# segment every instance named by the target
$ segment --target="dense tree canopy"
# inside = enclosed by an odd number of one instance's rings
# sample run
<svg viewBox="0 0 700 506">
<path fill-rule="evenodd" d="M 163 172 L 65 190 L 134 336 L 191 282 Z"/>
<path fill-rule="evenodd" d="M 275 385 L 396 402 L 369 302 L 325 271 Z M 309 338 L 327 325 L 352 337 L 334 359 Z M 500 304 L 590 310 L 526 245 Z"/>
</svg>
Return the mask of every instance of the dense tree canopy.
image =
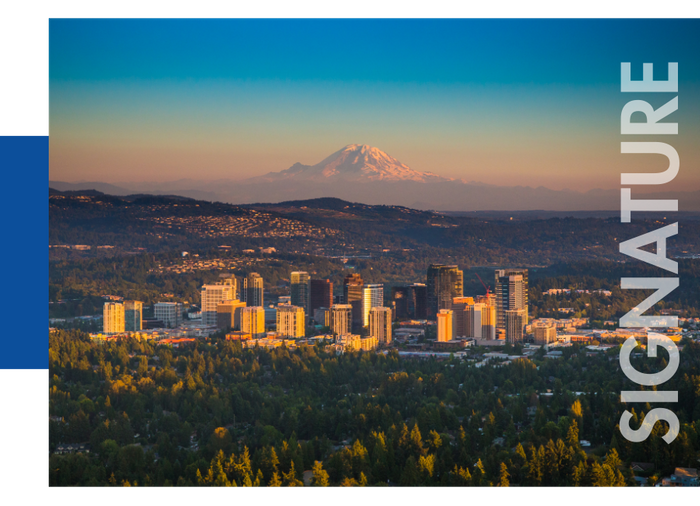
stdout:
<svg viewBox="0 0 700 506">
<path fill-rule="evenodd" d="M 131 340 L 97 346 L 79 331 L 50 333 L 50 452 L 63 443 L 90 442 L 91 453 L 50 456 L 51 485 L 186 485 L 303 486 L 305 469 L 310 471 L 306 485 L 503 485 L 631 485 L 631 461 L 654 462 L 658 473 L 672 472 L 674 466 L 693 466 L 700 449 L 700 345 L 689 343 L 684 347 L 682 366 L 667 388 L 680 390 L 676 412 L 682 424 L 681 435 L 670 446 L 661 440 L 666 424 L 658 422 L 651 437 L 643 444 L 631 444 L 621 437 L 616 425 L 624 408 L 615 392 L 632 387 L 618 367 L 616 351 L 589 357 L 584 348 L 570 347 L 561 359 L 545 359 L 541 354 L 500 367 L 496 363 L 479 368 L 464 360 L 406 360 L 395 352 L 330 354 L 321 346 L 302 346 L 295 350 L 241 349 L 240 344 L 215 340 L 177 349 Z M 640 371 L 657 370 L 665 365 L 663 355 L 653 361 L 640 355 L 632 360 Z M 649 405 L 633 405 L 633 428 L 639 424 Z M 592 442 L 591 448 L 581 448 L 580 439 Z"/>
</svg>

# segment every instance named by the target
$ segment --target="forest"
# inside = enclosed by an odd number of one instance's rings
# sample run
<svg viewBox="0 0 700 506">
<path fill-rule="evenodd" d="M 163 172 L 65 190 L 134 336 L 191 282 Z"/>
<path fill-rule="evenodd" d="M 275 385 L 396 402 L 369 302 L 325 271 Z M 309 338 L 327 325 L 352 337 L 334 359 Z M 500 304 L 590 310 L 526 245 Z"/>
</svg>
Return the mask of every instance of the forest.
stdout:
<svg viewBox="0 0 700 506">
<path fill-rule="evenodd" d="M 684 341 L 682 366 L 664 388 L 679 391 L 679 403 L 673 407 L 681 423 L 680 435 L 669 445 L 661 439 L 668 427 L 659 421 L 647 441 L 633 445 L 619 435 L 618 421 L 625 408 L 633 412 L 632 427 L 637 427 L 650 408 L 649 404 L 620 404 L 618 391 L 635 388 L 619 369 L 617 349 L 593 354 L 578 345 L 565 349 L 562 359 L 545 358 L 542 353 L 501 366 L 497 361 L 477 369 L 471 359 L 421 360 L 401 358 L 396 351 L 334 354 L 320 345 L 273 349 L 242 349 L 240 344 L 215 337 L 179 349 L 131 339 L 99 345 L 91 342 L 88 335 L 76 330 L 49 332 L 50 486 L 628 486 L 634 484 L 631 461 L 654 464 L 647 477 L 652 484 L 678 467 L 695 467 L 700 451 L 700 344 Z M 651 360 L 637 348 L 631 362 L 642 373 L 665 368 L 665 354 Z M 56 447 L 69 443 L 89 443 L 90 453 L 55 454 Z"/>
</svg>

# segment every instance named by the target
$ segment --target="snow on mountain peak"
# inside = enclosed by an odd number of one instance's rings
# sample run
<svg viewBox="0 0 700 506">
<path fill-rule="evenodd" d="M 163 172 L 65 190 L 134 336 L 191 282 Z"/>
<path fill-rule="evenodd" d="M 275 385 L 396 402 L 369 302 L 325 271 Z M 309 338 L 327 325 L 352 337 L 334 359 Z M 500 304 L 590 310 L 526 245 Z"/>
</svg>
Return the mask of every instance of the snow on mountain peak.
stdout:
<svg viewBox="0 0 700 506">
<path fill-rule="evenodd" d="M 419 172 L 414 170 L 377 148 L 364 144 L 349 144 L 315 165 L 305 166 L 302 171 L 298 165 L 294 175 L 295 179 L 301 176 L 306 179 L 321 180 L 340 179 L 350 181 L 418 181 L 422 182 L 431 181 L 450 180 L 427 172 Z"/>
<path fill-rule="evenodd" d="M 380 181 L 411 181 L 422 182 L 451 180 L 431 173 L 415 171 L 391 156 L 377 148 L 364 144 L 350 144 L 341 149 L 315 165 L 309 166 L 298 163 L 286 170 L 278 173 L 269 173 L 265 178 L 307 180 L 320 182 L 338 180 L 359 182 Z"/>
</svg>

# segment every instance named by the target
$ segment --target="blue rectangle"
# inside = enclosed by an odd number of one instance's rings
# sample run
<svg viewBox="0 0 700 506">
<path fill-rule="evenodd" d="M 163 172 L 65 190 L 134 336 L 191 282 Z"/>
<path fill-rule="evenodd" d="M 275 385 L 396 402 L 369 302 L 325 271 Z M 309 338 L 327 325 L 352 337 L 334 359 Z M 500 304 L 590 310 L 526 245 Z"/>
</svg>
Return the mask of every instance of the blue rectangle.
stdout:
<svg viewBox="0 0 700 506">
<path fill-rule="evenodd" d="M 40 296 L 41 291 L 47 290 L 48 270 L 48 202 L 46 185 L 48 180 L 48 136 L 24 137 L 0 137 L 0 170 L 5 183 L 3 195 L 0 201 L 4 231 L 2 245 L 3 287 L 0 291 L 3 311 L 5 315 L 3 329 L 0 335 L 0 369 L 48 369 L 48 306 L 45 297 Z"/>
</svg>

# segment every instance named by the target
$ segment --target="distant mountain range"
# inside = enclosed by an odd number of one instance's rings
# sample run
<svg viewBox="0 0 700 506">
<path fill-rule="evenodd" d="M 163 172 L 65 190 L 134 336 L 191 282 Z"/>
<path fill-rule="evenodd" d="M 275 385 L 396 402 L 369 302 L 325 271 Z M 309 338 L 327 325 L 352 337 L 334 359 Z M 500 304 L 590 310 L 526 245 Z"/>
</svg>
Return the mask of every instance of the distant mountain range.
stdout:
<svg viewBox="0 0 700 506">
<path fill-rule="evenodd" d="M 185 179 L 163 183 L 124 183 L 119 185 L 97 182 L 68 183 L 49 180 L 49 187 L 62 191 L 72 191 L 93 189 L 112 195 L 122 196 L 138 193 L 161 195 L 177 195 L 203 200 L 238 204 L 269 203 L 329 197 L 375 205 L 397 205 L 426 210 L 453 211 L 493 211 L 539 210 L 546 211 L 591 211 L 620 209 L 620 190 L 595 189 L 584 193 L 567 190 L 553 190 L 543 187 L 495 186 L 442 177 L 432 173 L 414 170 L 379 149 L 366 145 L 350 144 L 315 165 L 294 164 L 288 169 L 242 180 L 229 180 L 225 179 L 204 181 Z M 700 192 L 660 192 L 643 195 L 648 199 L 679 198 L 680 211 L 700 211 Z"/>
</svg>

